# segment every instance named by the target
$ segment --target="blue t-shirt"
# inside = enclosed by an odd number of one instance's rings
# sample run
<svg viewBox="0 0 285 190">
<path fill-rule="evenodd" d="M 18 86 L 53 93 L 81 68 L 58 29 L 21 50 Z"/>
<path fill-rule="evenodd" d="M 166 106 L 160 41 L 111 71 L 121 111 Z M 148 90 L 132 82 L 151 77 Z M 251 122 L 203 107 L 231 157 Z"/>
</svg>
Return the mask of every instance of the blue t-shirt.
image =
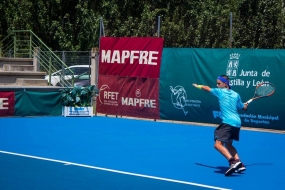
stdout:
<svg viewBox="0 0 285 190">
<path fill-rule="evenodd" d="M 222 88 L 212 88 L 210 92 L 219 99 L 219 104 L 222 118 L 222 122 L 230 125 L 236 127 L 240 127 L 241 125 L 241 121 L 239 115 L 237 111 L 238 109 L 242 109 L 244 106 L 243 102 L 242 102 L 240 97 L 239 94 L 234 91 L 230 89 Z"/>
</svg>

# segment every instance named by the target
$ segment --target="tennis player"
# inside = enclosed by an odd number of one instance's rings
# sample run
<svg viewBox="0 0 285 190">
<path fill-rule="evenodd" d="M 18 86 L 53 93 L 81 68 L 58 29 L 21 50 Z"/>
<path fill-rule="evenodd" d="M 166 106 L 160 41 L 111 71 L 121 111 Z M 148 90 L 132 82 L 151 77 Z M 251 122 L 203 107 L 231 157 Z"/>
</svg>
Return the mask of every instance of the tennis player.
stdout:
<svg viewBox="0 0 285 190">
<path fill-rule="evenodd" d="M 247 104 L 244 104 L 241 100 L 240 95 L 231 89 L 228 76 L 222 75 L 217 78 L 217 88 L 211 88 L 207 86 L 194 84 L 192 85 L 195 87 L 209 92 L 218 98 L 221 114 L 222 122 L 215 130 L 214 135 L 214 139 L 215 143 L 214 145 L 215 149 L 219 151 L 229 162 L 229 167 L 224 176 L 228 176 L 235 172 L 241 172 L 247 170 L 243 164 L 240 160 L 239 156 L 236 149 L 233 145 L 233 140 L 239 141 L 239 134 L 241 125 L 241 121 L 237 110 L 240 109 L 247 110 Z"/>
</svg>

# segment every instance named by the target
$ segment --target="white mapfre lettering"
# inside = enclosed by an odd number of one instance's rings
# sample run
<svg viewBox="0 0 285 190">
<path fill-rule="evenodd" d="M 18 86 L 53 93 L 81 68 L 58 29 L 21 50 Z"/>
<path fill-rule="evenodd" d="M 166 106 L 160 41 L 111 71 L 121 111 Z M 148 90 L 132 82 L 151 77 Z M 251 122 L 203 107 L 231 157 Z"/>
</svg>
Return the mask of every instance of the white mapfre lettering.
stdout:
<svg viewBox="0 0 285 190">
<path fill-rule="evenodd" d="M 8 105 L 7 106 L 9 105 L 8 102 L 4 102 L 4 101 L 8 101 L 8 98 L 0 98 L 0 109 L 8 109 L 8 107 L 4 107 L 4 105 Z"/>
<path fill-rule="evenodd" d="M 133 106 L 145 107 L 156 108 L 156 100 L 142 99 L 137 98 L 133 98 L 125 97 L 127 98 L 122 97 L 122 105 Z"/>
<path fill-rule="evenodd" d="M 157 65 L 158 59 L 158 51 L 143 51 L 131 50 L 133 51 L 125 50 L 121 50 L 123 51 L 117 50 L 112 51 L 110 50 L 102 50 L 101 57 L 101 62 L 104 63 L 112 63 L 125 64 L 127 59 L 130 59 L 130 64 L 133 64 L 137 59 L 139 63 L 140 64 L 153 65 Z"/>
</svg>

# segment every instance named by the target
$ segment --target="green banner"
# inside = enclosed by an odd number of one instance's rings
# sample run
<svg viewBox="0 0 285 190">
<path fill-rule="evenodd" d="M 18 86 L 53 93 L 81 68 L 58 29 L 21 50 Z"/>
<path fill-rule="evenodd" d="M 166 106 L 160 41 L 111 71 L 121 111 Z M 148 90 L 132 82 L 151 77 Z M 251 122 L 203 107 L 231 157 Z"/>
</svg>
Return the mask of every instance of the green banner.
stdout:
<svg viewBox="0 0 285 190">
<path fill-rule="evenodd" d="M 233 90 L 239 93 L 244 103 L 251 98 L 252 98 L 255 88 L 259 83 L 268 81 L 274 84 L 276 88 L 276 92 L 271 97 L 259 99 L 250 104 L 247 111 L 239 111 L 243 126 L 273 129 L 280 129 L 284 130 L 285 115 L 284 111 L 285 103 L 282 99 L 285 95 L 285 91 L 282 83 L 285 72 L 285 50 L 236 49 L 214 49 L 182 48 L 164 48 L 163 51 L 160 80 L 160 115 L 161 119 L 185 121 L 209 123 L 215 123 L 217 124 L 221 122 L 218 102 L 217 98 L 207 92 L 192 87 L 192 83 L 203 84 L 215 89 L 216 85 L 216 80 L 219 75 L 226 74 L 230 77 Z"/>
<path fill-rule="evenodd" d="M 54 115 L 62 115 L 62 107 L 60 97 L 60 92 L 38 92 L 28 91 L 24 90 L 24 91 L 15 92 L 15 111 L 14 115 L 17 116 L 35 116 Z"/>
</svg>

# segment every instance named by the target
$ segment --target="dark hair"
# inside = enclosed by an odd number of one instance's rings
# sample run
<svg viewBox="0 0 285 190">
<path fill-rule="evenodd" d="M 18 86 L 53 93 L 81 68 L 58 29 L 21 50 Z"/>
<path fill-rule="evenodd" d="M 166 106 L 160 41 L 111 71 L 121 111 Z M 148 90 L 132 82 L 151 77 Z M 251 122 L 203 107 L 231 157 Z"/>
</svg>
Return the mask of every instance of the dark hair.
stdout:
<svg viewBox="0 0 285 190">
<path fill-rule="evenodd" d="M 229 77 L 226 75 L 220 75 L 220 77 L 222 77 L 228 80 L 229 82 Z"/>
</svg>

